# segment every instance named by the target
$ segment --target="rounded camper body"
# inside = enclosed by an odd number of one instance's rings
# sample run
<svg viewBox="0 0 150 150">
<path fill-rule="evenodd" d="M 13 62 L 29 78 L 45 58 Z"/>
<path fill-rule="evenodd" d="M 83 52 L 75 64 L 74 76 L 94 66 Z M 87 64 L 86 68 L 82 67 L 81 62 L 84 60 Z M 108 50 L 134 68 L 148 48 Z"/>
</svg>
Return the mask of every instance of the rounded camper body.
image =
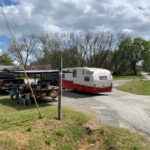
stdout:
<svg viewBox="0 0 150 150">
<path fill-rule="evenodd" d="M 67 68 L 62 70 L 67 73 L 63 73 L 62 80 L 62 87 L 65 89 L 70 89 L 79 91 L 89 93 L 95 93 L 111 91 L 112 89 L 112 76 L 110 71 L 105 69 L 97 68 L 79 67 L 75 67 L 77 68 Z"/>
</svg>

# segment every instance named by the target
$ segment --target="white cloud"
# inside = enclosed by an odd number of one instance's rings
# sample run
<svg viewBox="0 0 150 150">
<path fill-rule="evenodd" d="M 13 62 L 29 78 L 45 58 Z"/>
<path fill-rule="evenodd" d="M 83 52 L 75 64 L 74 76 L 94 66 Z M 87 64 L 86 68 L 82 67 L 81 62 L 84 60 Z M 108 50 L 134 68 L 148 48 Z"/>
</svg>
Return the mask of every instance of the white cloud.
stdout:
<svg viewBox="0 0 150 150">
<path fill-rule="evenodd" d="M 21 65 L 20 64 L 16 59 L 13 63 L 17 66 Z"/>
<path fill-rule="evenodd" d="M 44 1 L 36 0 L 18 0 L 19 4 L 15 6 L 7 6 L 3 7 L 7 18 L 16 36 L 20 36 L 23 34 L 29 34 L 33 33 L 38 34 L 44 31 L 48 33 L 52 32 L 71 31 L 77 31 L 98 30 L 103 27 L 106 29 L 108 29 L 114 33 L 122 32 L 126 32 L 131 34 L 131 36 L 135 36 L 150 37 L 150 33 L 149 29 L 150 25 L 150 14 L 149 7 L 150 9 L 150 4 L 148 0 L 132 0 L 133 1 L 127 0 L 124 1 L 120 0 L 87 0 L 48 0 Z M 8 33 L 4 20 L 0 14 L 0 35 L 8 35 Z"/>
<path fill-rule="evenodd" d="M 84 10 L 84 13 L 88 13 L 88 12 L 92 11 L 91 8 L 91 6 L 87 4 Z"/>
<path fill-rule="evenodd" d="M 44 32 L 61 32 L 61 31 L 60 27 L 56 26 L 51 24 L 51 25 L 47 23 L 45 23 L 44 25 L 43 23 L 43 28 Z"/>
<path fill-rule="evenodd" d="M 30 60 L 34 60 L 35 58 L 35 56 L 31 54 L 31 55 L 28 56 L 29 61 Z M 22 54 L 23 58 L 26 58 L 27 54 L 27 52 L 23 51 Z"/>
<path fill-rule="evenodd" d="M 122 30 L 122 32 L 126 33 L 129 34 L 127 33 L 132 33 L 133 31 L 133 30 L 126 28 Z"/>
<path fill-rule="evenodd" d="M 0 49 L 0 55 L 2 55 L 3 51 L 4 50 Z"/>
</svg>

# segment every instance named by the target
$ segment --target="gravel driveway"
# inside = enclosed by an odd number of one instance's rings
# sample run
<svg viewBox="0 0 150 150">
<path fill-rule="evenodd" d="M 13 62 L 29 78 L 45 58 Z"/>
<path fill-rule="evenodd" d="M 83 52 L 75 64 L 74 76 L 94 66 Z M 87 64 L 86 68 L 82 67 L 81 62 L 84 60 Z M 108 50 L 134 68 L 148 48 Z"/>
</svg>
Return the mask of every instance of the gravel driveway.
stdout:
<svg viewBox="0 0 150 150">
<path fill-rule="evenodd" d="M 87 94 L 71 92 L 72 91 L 64 91 L 63 94 L 63 102 L 62 100 L 63 105 L 73 106 L 86 111 L 91 112 L 96 115 L 97 115 L 100 120 L 103 124 L 105 124 L 113 126 L 131 128 L 137 130 L 135 131 L 140 131 L 144 133 L 150 137 L 150 96 L 144 96 L 138 95 L 122 92 L 113 88 L 113 90 L 114 91 L 101 94 L 87 95 Z M 126 82 L 127 81 L 119 81 L 115 80 L 114 82 L 114 86 L 122 84 Z"/>
</svg>

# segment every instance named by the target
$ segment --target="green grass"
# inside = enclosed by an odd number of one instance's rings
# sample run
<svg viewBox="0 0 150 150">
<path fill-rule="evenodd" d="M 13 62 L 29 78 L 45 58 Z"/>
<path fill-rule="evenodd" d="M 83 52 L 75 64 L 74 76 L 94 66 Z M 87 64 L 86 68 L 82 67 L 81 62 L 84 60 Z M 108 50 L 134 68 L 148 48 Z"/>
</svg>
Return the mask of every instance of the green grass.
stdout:
<svg viewBox="0 0 150 150">
<path fill-rule="evenodd" d="M 56 135 L 60 136 L 64 136 L 64 131 L 60 130 L 56 132 Z"/>
<path fill-rule="evenodd" d="M 46 144 L 51 145 L 52 143 L 52 137 L 47 137 L 49 138 L 46 138 L 45 142 Z"/>
<path fill-rule="evenodd" d="M 113 79 L 116 80 L 126 80 L 139 79 L 147 79 L 143 76 L 113 76 Z"/>
<path fill-rule="evenodd" d="M 27 127 L 27 132 L 31 132 L 32 130 L 32 126 L 28 126 L 30 127 Z"/>
<path fill-rule="evenodd" d="M 99 129 L 95 132 L 90 132 L 85 128 L 83 126 L 86 122 L 95 119 L 95 117 L 89 114 L 82 112 L 80 112 L 72 108 L 68 107 L 62 107 L 62 121 L 57 120 L 57 107 L 52 105 L 44 104 L 40 104 L 40 110 L 42 114 L 43 118 L 38 120 L 38 114 L 36 109 L 34 106 L 30 107 L 25 107 L 18 105 L 14 101 L 10 101 L 7 96 L 1 96 L 0 99 L 0 150 L 24 149 L 27 150 L 38 150 L 42 149 L 47 150 L 51 149 L 58 150 L 66 150 L 89 149 L 100 149 L 98 150 L 115 149 L 120 150 L 124 149 L 135 150 L 133 149 L 144 150 L 150 150 L 150 143 L 142 136 L 125 129 L 112 127 L 101 125 Z"/>
<path fill-rule="evenodd" d="M 150 81 L 148 80 L 144 80 L 146 81 L 133 81 L 135 82 L 131 81 L 130 81 L 123 85 L 117 87 L 117 89 L 122 91 L 131 93 L 135 94 L 144 95 L 150 95 Z"/>
</svg>

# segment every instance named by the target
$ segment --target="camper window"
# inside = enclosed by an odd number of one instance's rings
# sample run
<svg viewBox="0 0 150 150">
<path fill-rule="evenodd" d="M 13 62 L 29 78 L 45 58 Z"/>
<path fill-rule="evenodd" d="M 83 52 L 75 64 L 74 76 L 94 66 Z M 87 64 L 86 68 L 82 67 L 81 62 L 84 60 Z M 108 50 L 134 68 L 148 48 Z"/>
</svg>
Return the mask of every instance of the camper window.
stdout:
<svg viewBox="0 0 150 150">
<path fill-rule="evenodd" d="M 73 77 L 77 77 L 77 70 L 73 70 Z"/>
<path fill-rule="evenodd" d="M 107 80 L 107 76 L 99 76 L 99 80 Z"/>
<path fill-rule="evenodd" d="M 89 76 L 85 76 L 84 80 L 88 82 L 90 81 L 90 77 Z"/>
<path fill-rule="evenodd" d="M 62 78 L 65 79 L 65 74 L 62 74 Z"/>
</svg>

